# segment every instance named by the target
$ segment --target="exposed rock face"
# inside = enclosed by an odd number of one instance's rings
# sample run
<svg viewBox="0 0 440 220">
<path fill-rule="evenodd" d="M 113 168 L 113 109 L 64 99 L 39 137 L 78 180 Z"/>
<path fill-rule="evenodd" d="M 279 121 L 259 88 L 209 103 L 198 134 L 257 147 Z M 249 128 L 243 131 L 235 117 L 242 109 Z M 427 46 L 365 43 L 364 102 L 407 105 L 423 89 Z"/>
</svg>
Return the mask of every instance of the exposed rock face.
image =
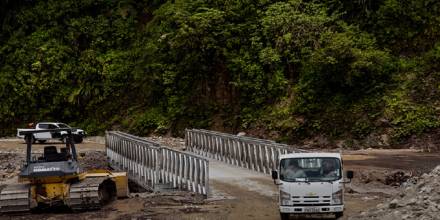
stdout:
<svg viewBox="0 0 440 220">
<path fill-rule="evenodd" d="M 440 164 L 428 174 L 424 174 L 416 181 L 412 180 L 407 182 L 406 187 L 400 194 L 388 201 L 382 204 L 378 204 L 376 208 L 364 212 L 359 216 L 353 217 L 349 219 L 382 219 L 386 220 L 399 219 L 418 219 L 423 220 L 440 219 Z"/>
</svg>

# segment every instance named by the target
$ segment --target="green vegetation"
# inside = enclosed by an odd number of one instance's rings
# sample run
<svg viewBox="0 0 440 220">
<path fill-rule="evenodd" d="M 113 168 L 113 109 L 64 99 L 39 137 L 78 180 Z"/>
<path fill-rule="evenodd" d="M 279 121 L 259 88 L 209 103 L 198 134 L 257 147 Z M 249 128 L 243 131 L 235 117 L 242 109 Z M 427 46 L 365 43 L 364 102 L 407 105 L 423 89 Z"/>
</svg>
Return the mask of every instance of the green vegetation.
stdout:
<svg viewBox="0 0 440 220">
<path fill-rule="evenodd" d="M 439 114 L 440 106 L 440 2 L 433 0 L 371 0 L 353 1 L 331 0 L 324 1 L 308 0 L 273 1 L 269 0 L 243 1 L 202 0 L 148 1 L 120 0 L 48 0 L 44 1 L 4 0 L 0 2 L 0 126 L 2 135 L 14 133 L 15 126 L 21 126 L 30 121 L 53 120 L 70 122 L 92 133 L 100 133 L 107 129 L 123 129 L 138 134 L 155 133 L 180 135 L 185 127 L 213 128 L 232 131 L 246 130 L 273 135 L 281 140 L 291 142 L 320 135 L 336 139 L 363 139 L 372 135 L 388 134 L 394 141 L 401 141 L 412 135 L 427 132 L 440 126 Z"/>
</svg>

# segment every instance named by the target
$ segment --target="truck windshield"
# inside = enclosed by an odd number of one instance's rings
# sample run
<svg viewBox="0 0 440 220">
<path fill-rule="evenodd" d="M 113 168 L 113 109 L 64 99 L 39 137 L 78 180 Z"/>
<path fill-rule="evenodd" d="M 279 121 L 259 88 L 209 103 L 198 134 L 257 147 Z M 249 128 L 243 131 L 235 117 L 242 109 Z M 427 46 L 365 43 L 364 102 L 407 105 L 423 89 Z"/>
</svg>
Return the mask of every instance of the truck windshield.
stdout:
<svg viewBox="0 0 440 220">
<path fill-rule="evenodd" d="M 340 179 L 342 175 L 341 167 L 341 163 L 339 158 L 323 157 L 321 158 L 292 158 L 282 159 L 280 163 L 280 180 L 288 182 L 311 182 L 332 181 Z"/>
</svg>

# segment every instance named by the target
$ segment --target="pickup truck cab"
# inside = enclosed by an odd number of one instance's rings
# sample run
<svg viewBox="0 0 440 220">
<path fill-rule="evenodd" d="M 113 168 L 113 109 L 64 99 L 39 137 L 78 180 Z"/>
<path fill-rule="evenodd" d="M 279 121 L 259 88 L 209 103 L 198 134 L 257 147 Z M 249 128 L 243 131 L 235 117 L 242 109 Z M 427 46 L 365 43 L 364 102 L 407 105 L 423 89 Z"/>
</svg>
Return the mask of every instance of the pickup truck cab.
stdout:
<svg viewBox="0 0 440 220">
<path fill-rule="evenodd" d="M 275 184 L 279 186 L 279 207 L 280 215 L 282 220 L 289 219 L 289 215 L 322 214 L 334 214 L 336 219 L 343 216 L 344 206 L 344 186 L 347 181 L 344 181 L 343 174 L 343 169 L 341 155 L 338 153 L 293 153 L 280 156 L 279 165 L 279 172 L 276 170 L 272 171 L 272 177 L 274 180 Z M 350 181 L 353 176 L 353 171 L 347 171 L 346 176 Z"/>
<path fill-rule="evenodd" d="M 53 132 L 47 132 L 37 133 L 33 134 L 32 141 L 34 144 L 37 140 L 39 143 L 43 143 L 51 139 L 58 139 L 65 143 L 66 141 L 67 136 L 67 132 L 65 131 L 57 131 Z M 36 124 L 35 128 L 25 129 L 17 129 L 17 137 L 22 138 L 25 136 L 21 135 L 20 136 L 20 131 L 39 130 L 55 129 L 64 128 L 72 128 L 68 125 L 63 123 L 55 122 L 41 122 L 37 124 Z M 76 129 L 73 133 L 72 131 L 74 141 L 77 143 L 81 143 L 86 134 L 84 130 L 80 129 Z"/>
</svg>

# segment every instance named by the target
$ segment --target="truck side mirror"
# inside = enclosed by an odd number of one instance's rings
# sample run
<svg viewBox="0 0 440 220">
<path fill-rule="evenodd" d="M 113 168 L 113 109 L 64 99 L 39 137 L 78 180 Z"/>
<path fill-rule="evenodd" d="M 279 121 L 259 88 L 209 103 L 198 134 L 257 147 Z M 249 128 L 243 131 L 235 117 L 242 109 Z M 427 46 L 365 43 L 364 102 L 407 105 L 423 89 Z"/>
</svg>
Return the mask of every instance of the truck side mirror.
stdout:
<svg viewBox="0 0 440 220">
<path fill-rule="evenodd" d="M 354 176 L 354 172 L 350 170 L 346 172 L 346 177 L 351 180 Z"/>
<path fill-rule="evenodd" d="M 272 179 L 274 180 L 278 179 L 278 172 L 276 170 L 272 170 L 271 176 L 272 174 Z"/>
</svg>

